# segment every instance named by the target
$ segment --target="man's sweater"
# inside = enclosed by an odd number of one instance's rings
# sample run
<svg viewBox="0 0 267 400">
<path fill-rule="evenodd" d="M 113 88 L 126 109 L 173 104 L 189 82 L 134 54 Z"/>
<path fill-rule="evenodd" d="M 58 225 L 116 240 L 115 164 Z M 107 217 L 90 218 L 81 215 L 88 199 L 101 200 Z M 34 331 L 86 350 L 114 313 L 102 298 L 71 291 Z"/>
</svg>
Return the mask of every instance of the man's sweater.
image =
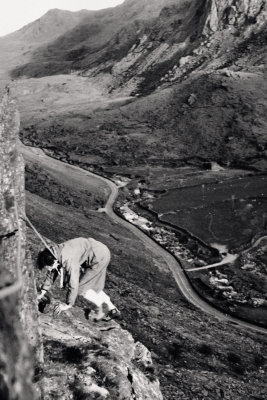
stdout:
<svg viewBox="0 0 267 400">
<path fill-rule="evenodd" d="M 72 305 L 74 304 L 78 294 L 81 265 L 85 263 L 87 268 L 91 268 L 98 263 L 101 258 L 101 254 L 106 246 L 92 238 L 85 238 L 79 237 L 51 247 L 58 260 L 65 276 L 68 288 L 66 303 Z M 49 290 L 56 279 L 55 270 L 47 274 L 45 281 L 41 288 L 44 290 Z"/>
</svg>

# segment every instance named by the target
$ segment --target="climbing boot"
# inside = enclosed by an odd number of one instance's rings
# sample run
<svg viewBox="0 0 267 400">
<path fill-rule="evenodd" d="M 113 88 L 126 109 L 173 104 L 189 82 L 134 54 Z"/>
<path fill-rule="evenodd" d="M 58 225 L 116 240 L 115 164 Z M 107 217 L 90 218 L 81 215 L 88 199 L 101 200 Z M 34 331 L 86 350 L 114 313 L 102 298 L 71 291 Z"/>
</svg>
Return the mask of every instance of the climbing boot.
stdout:
<svg viewBox="0 0 267 400">
<path fill-rule="evenodd" d="M 93 309 L 92 312 L 90 314 L 90 319 L 94 321 L 95 322 L 97 322 L 103 320 L 105 318 L 105 314 L 102 307 L 96 307 L 94 311 Z"/>
<path fill-rule="evenodd" d="M 116 308 L 115 308 L 111 310 L 106 314 L 106 318 L 109 319 L 121 321 L 123 319 L 120 311 Z"/>
</svg>

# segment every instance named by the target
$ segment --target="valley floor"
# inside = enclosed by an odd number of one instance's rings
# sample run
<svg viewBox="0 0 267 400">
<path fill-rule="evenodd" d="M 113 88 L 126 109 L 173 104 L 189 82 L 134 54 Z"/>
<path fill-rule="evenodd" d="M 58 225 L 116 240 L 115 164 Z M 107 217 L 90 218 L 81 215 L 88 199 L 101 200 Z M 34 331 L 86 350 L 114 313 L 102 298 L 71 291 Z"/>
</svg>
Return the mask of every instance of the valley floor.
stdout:
<svg viewBox="0 0 267 400">
<path fill-rule="evenodd" d="M 150 169 L 149 183 L 144 183 L 145 176 L 127 185 L 132 189 L 122 191 L 118 204 L 118 212 L 131 222 L 137 225 L 176 257 L 182 265 L 192 283 L 199 294 L 213 304 L 228 313 L 240 318 L 266 327 L 267 304 L 266 291 L 267 285 L 266 272 L 266 246 L 264 238 L 266 234 L 266 175 L 244 170 L 229 170 L 221 169 L 216 171 L 200 170 L 193 168 L 182 168 L 174 169 L 169 173 L 160 168 Z M 209 220 L 213 221 L 212 228 Z"/>
<path fill-rule="evenodd" d="M 217 320 L 198 310 L 187 302 L 179 292 L 170 274 L 165 261 L 145 247 L 133 233 L 107 218 L 106 213 L 98 213 L 99 204 L 93 204 L 89 195 L 87 207 L 78 196 L 74 197 L 75 187 L 68 197 L 72 200 L 68 206 L 64 199 L 64 182 L 53 174 L 53 186 L 47 186 L 46 199 L 42 198 L 43 184 L 37 180 L 28 179 L 28 190 L 37 194 L 28 193 L 27 213 L 42 233 L 50 239 L 59 242 L 75 236 L 93 236 L 107 244 L 111 249 L 113 258 L 108 277 L 107 287 L 110 294 L 123 313 L 125 322 L 123 324 L 137 339 L 142 341 L 152 352 L 157 365 L 162 389 L 165 399 L 201 399 L 205 397 L 212 399 L 224 398 L 235 399 L 264 398 L 265 386 L 263 375 L 266 358 L 266 339 L 264 335 L 250 332 Z M 41 244 L 30 234 L 32 251 L 35 255 Z M 44 168 L 35 166 L 35 168 L 42 168 L 48 183 L 52 174 Z M 61 186 L 61 194 L 57 196 L 55 189 Z M 52 295 L 57 298 L 58 294 L 54 291 Z M 33 162 L 28 160 L 28 167 Z M 85 192 L 81 197 L 85 198 Z"/>
</svg>

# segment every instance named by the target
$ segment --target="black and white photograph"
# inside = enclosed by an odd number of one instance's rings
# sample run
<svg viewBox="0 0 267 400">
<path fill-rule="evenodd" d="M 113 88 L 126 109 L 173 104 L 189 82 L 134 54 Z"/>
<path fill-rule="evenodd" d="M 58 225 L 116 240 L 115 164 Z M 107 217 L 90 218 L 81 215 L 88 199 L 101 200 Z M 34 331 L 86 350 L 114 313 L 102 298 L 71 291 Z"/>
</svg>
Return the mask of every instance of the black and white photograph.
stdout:
<svg viewBox="0 0 267 400">
<path fill-rule="evenodd" d="M 267 0 L 7 0 L 0 3 L 0 400 L 267 400 L 267 94 L 266 71 L 267 41 Z"/>
</svg>

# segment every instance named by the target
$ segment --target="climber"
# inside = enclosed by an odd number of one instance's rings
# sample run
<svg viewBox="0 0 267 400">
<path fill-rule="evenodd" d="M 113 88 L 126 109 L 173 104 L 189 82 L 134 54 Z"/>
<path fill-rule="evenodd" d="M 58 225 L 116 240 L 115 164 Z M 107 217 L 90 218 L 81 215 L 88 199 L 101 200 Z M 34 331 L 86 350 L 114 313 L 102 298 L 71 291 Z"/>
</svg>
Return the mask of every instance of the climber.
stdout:
<svg viewBox="0 0 267 400">
<path fill-rule="evenodd" d="M 68 288 L 66 300 L 66 304 L 59 304 L 56 308 L 55 313 L 58 314 L 71 308 L 74 304 L 78 295 L 82 296 L 87 300 L 94 305 L 93 316 L 94 321 L 114 319 L 121 319 L 121 314 L 118 309 L 114 306 L 109 297 L 103 290 L 105 285 L 106 274 L 106 270 L 110 260 L 110 252 L 107 246 L 100 242 L 92 238 L 84 238 L 80 237 L 62 243 L 58 245 L 50 246 L 51 251 L 46 248 L 39 253 L 37 263 L 39 269 L 47 269 L 47 276 L 41 288 L 41 293 L 38 297 L 38 300 L 42 299 L 51 287 L 60 272 L 62 272 L 64 277 L 64 285 Z"/>
</svg>

